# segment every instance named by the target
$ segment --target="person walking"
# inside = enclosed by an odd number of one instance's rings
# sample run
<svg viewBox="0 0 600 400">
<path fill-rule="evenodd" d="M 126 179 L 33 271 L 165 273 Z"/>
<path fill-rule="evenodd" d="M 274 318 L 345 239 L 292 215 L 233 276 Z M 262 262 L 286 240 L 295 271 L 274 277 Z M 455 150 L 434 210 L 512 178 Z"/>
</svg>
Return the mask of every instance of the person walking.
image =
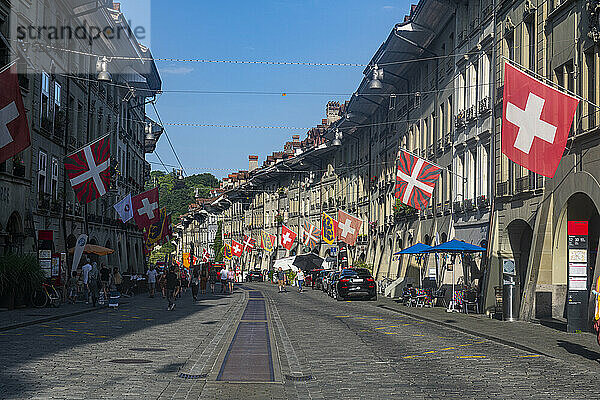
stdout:
<svg viewBox="0 0 600 400">
<path fill-rule="evenodd" d="M 88 277 L 88 284 L 92 306 L 95 307 L 99 297 L 99 293 L 101 285 L 99 278 L 99 273 L 96 262 L 92 263 L 92 268 L 89 272 Z"/>
<path fill-rule="evenodd" d="M 175 303 L 175 299 L 176 293 L 178 286 L 179 280 L 175 271 L 173 267 L 170 267 L 166 275 L 166 289 L 167 295 L 166 295 L 168 302 L 168 306 L 167 310 L 170 311 L 174 309 L 176 304 Z"/>
<path fill-rule="evenodd" d="M 300 269 L 297 274 L 296 279 L 297 277 L 298 286 L 298 290 L 299 292 L 303 292 L 303 287 L 305 279 L 305 277 L 304 272 Z"/>
<path fill-rule="evenodd" d="M 199 276 L 199 272 L 197 268 L 196 267 L 193 271 L 192 277 L 191 281 L 192 295 L 194 302 L 197 301 L 198 294 L 199 288 L 199 280 L 200 280 Z"/>
<path fill-rule="evenodd" d="M 149 289 L 149 297 L 152 298 L 155 296 L 156 286 L 157 271 L 154 265 L 152 265 L 150 269 L 147 272 L 147 278 Z"/>
<path fill-rule="evenodd" d="M 228 272 L 226 267 L 225 267 L 220 271 L 221 289 L 221 293 L 226 293 L 227 290 Z"/>
<path fill-rule="evenodd" d="M 77 271 L 72 271 L 71 276 L 69 279 L 68 284 L 68 299 L 71 304 L 75 304 L 77 297 L 77 290 L 78 276 Z"/>
<path fill-rule="evenodd" d="M 285 291 L 285 274 L 281 267 L 280 266 L 277 272 L 276 271 L 276 276 L 278 284 L 278 288 L 280 293 Z"/>
<path fill-rule="evenodd" d="M 111 273 L 104 263 L 101 264 L 100 272 L 100 276 L 101 288 L 104 295 L 104 298 L 107 299 L 108 297 L 108 290 L 110 278 Z"/>
<path fill-rule="evenodd" d="M 90 264 L 89 259 L 86 259 L 86 263 L 82 266 L 82 277 L 84 293 L 85 301 L 86 304 L 89 304 L 90 289 L 89 284 L 89 274 L 92 269 L 92 265 Z"/>
<path fill-rule="evenodd" d="M 122 288 L 123 279 L 118 267 L 114 267 L 111 279 L 111 289 L 120 293 Z"/>
<path fill-rule="evenodd" d="M 208 266 L 204 265 L 201 267 L 200 274 L 200 293 L 202 294 L 206 294 L 208 275 L 207 267 Z"/>
<path fill-rule="evenodd" d="M 217 273 L 215 268 L 213 267 L 209 267 L 209 281 L 211 289 L 212 294 L 214 295 L 215 293 L 215 286 L 217 279 Z"/>
<path fill-rule="evenodd" d="M 229 292 L 232 293 L 233 293 L 234 289 L 235 275 L 235 273 L 233 269 L 228 271 L 228 278 Z"/>
</svg>

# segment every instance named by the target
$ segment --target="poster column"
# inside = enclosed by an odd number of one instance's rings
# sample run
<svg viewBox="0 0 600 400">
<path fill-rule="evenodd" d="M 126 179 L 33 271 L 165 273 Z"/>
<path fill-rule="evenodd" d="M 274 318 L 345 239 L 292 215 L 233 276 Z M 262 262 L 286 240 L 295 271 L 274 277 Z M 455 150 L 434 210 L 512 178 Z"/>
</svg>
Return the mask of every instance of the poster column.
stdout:
<svg viewBox="0 0 600 400">
<path fill-rule="evenodd" d="M 572 333 L 578 331 L 586 331 L 588 326 L 588 289 L 587 285 L 588 281 L 588 221 L 568 221 L 567 231 L 568 239 L 568 282 L 567 305 L 567 332 Z"/>
</svg>

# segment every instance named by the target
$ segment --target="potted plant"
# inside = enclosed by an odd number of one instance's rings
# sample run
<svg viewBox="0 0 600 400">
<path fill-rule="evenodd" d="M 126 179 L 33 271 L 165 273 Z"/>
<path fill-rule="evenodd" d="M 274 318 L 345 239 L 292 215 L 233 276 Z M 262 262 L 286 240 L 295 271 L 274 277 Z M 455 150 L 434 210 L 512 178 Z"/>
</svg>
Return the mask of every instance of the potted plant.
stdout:
<svg viewBox="0 0 600 400">
<path fill-rule="evenodd" d="M 39 265 L 37 258 L 33 255 L 18 255 L 10 254 L 0 258 L 0 297 L 9 309 L 14 309 L 16 305 L 23 305 L 27 303 L 28 298 L 35 289 L 40 286 L 44 279 L 44 274 Z"/>
</svg>

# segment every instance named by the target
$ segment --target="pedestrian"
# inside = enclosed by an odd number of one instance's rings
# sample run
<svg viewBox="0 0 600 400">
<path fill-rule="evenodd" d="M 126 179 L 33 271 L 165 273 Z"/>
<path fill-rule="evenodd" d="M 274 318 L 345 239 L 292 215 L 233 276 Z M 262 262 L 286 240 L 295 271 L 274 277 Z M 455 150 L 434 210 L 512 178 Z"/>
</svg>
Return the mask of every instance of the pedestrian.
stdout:
<svg viewBox="0 0 600 400">
<path fill-rule="evenodd" d="M 110 271 L 103 262 L 101 265 L 100 272 L 100 277 L 101 287 L 104 294 L 105 299 L 108 298 L 108 290 L 110 278 Z"/>
<path fill-rule="evenodd" d="M 84 293 L 85 301 L 86 304 L 89 304 L 90 289 L 89 284 L 89 274 L 92 269 L 92 265 L 90 264 L 89 259 L 86 259 L 86 263 L 82 266 L 82 277 Z"/>
<path fill-rule="evenodd" d="M 90 296 L 93 307 L 95 307 L 99 297 L 99 293 L 101 285 L 99 277 L 99 273 L 96 262 L 92 263 L 92 268 L 89 272 L 88 279 L 88 284 Z"/>
<path fill-rule="evenodd" d="M 167 310 L 170 311 L 175 308 L 175 299 L 176 293 L 178 286 L 178 278 L 173 267 L 170 267 L 166 275 L 166 289 L 168 304 Z"/>
<path fill-rule="evenodd" d="M 114 267 L 111 279 L 112 284 L 111 285 L 111 290 L 121 292 L 123 280 L 122 276 L 119 271 L 118 267 Z"/>
<path fill-rule="evenodd" d="M 276 276 L 278 284 L 278 288 L 280 293 L 285 291 L 285 274 L 281 267 L 280 266 L 277 272 L 276 271 Z"/>
<path fill-rule="evenodd" d="M 209 281 L 211 289 L 212 294 L 214 295 L 215 293 L 215 287 L 217 279 L 217 272 L 215 268 L 213 267 L 209 267 Z"/>
<path fill-rule="evenodd" d="M 154 265 L 152 265 L 150 269 L 147 272 L 147 278 L 149 289 L 149 297 L 153 298 L 155 296 L 156 286 L 156 281 L 157 273 L 156 269 Z"/>
<path fill-rule="evenodd" d="M 228 277 L 228 272 L 226 268 L 224 266 L 220 272 L 221 288 L 221 293 L 226 293 L 227 289 Z"/>
<path fill-rule="evenodd" d="M 191 283 L 192 292 L 193 300 L 197 301 L 198 294 L 199 288 L 199 272 L 197 268 L 193 270 L 193 273 Z"/>
<path fill-rule="evenodd" d="M 228 271 L 228 276 L 229 292 L 232 293 L 233 293 L 234 289 L 235 276 L 235 272 L 233 269 Z"/>
<path fill-rule="evenodd" d="M 201 267 L 200 278 L 200 293 L 202 294 L 206 294 L 208 275 L 207 267 L 208 266 L 204 265 Z"/>
<path fill-rule="evenodd" d="M 162 273 L 161 273 L 159 278 L 158 281 L 162 295 L 163 299 L 167 298 L 166 297 L 166 281 L 167 269 L 168 268 L 164 267 Z"/>
<path fill-rule="evenodd" d="M 303 292 L 303 286 L 305 278 L 305 276 L 302 270 L 299 270 L 296 277 L 297 278 L 298 286 L 298 290 L 299 292 Z"/>
<path fill-rule="evenodd" d="M 597 334 L 597 341 L 600 346 L 600 274 L 597 279 L 596 283 L 591 292 L 595 295 L 595 303 L 594 328 Z"/>
<path fill-rule="evenodd" d="M 77 292 L 78 276 L 77 271 L 72 271 L 71 276 L 69 279 L 68 284 L 68 298 L 69 302 L 73 304 L 76 302 L 77 296 Z"/>
</svg>

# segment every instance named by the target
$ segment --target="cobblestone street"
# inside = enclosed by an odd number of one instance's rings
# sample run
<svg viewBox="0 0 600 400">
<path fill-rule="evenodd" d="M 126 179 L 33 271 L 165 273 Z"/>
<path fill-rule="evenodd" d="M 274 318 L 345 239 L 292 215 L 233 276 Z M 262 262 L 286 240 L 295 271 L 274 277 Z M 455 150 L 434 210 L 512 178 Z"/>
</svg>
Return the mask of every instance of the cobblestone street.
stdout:
<svg viewBox="0 0 600 400">
<path fill-rule="evenodd" d="M 560 398 L 569 399 L 588 398 L 596 391 L 600 372 L 598 348 L 589 348 L 582 355 L 563 358 L 522 350 L 438 324 L 395 312 L 388 306 L 389 300 L 338 302 L 317 291 L 277 293 L 275 286 L 263 283 L 246 285 L 230 296 L 206 297 L 194 305 L 188 292 L 172 312 L 166 312 L 166 303 L 162 298 L 148 299 L 141 296 L 131 299 L 117 311 L 105 309 L 68 318 L 2 331 L 0 338 L 4 350 L 0 359 L 2 388 L 0 398 L 15 399 L 30 398 L 109 399 L 232 398 L 256 399 L 275 398 L 389 398 L 397 396 L 416 398 Z M 511 324 L 497 325 L 510 331 Z"/>
</svg>

